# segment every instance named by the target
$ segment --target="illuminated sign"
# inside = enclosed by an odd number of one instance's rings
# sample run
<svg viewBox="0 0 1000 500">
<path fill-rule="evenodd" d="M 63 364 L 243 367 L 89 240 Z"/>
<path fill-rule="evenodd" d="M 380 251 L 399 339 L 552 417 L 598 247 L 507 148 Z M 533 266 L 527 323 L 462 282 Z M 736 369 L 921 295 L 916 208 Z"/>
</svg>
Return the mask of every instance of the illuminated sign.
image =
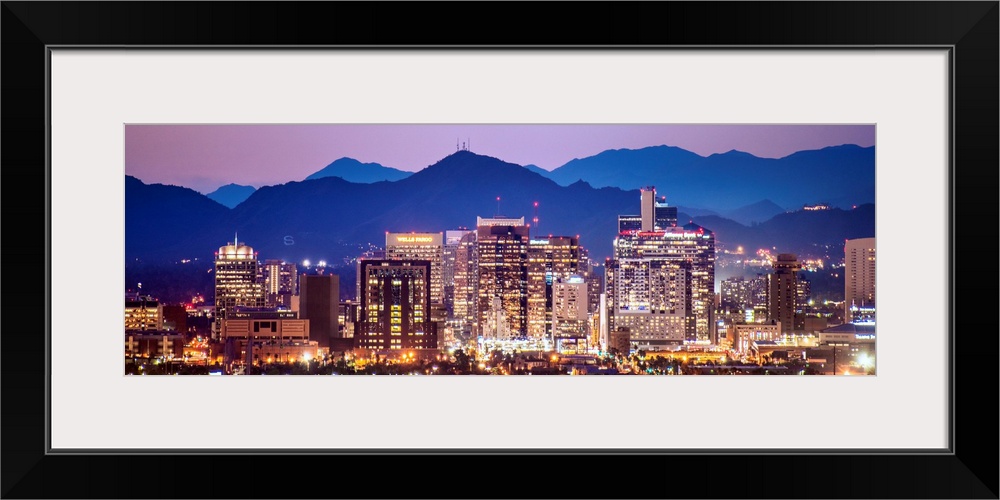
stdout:
<svg viewBox="0 0 1000 500">
<path fill-rule="evenodd" d="M 873 334 L 856 334 L 855 337 L 858 340 L 873 340 L 875 339 L 875 335 Z"/>
<path fill-rule="evenodd" d="M 395 244 L 434 244 L 441 245 L 441 234 L 424 234 L 399 234 L 389 235 L 387 243 L 390 241 L 395 241 Z"/>
</svg>

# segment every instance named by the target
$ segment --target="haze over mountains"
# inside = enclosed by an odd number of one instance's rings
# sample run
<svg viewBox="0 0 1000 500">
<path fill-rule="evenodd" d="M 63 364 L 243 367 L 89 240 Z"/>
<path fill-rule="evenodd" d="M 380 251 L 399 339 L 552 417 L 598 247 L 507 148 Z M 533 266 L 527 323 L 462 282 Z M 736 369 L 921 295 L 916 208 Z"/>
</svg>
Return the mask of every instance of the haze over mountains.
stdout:
<svg viewBox="0 0 1000 500">
<path fill-rule="evenodd" d="M 534 201 L 539 202 L 539 234 L 580 235 L 582 244 L 591 250 L 592 257 L 602 259 L 610 255 L 612 241 L 617 232 L 617 215 L 639 213 L 639 191 L 595 186 L 579 180 L 564 186 L 533 169 L 461 150 L 421 170 L 394 181 L 352 182 L 334 175 L 260 188 L 232 210 L 190 189 L 156 184 L 148 185 L 133 177 L 126 178 L 126 258 L 149 260 L 210 259 L 217 248 L 233 240 L 234 233 L 257 250 L 261 259 L 323 259 L 333 263 L 358 256 L 367 243 L 384 244 L 385 231 L 433 231 L 476 226 L 476 217 L 497 215 L 497 196 L 501 197 L 499 213 L 532 222 Z M 775 172 L 787 172 L 792 166 L 761 167 L 753 158 L 746 169 L 716 160 L 713 169 L 747 173 L 761 179 L 754 188 L 745 182 L 735 200 L 715 184 L 725 185 L 713 174 L 699 180 L 679 167 L 661 164 L 659 169 L 679 172 L 673 182 L 647 181 L 640 185 L 654 184 L 671 204 L 680 203 L 681 221 L 691 220 L 716 232 L 719 243 L 727 248 L 777 246 L 779 251 L 803 252 L 830 245 L 841 247 L 845 238 L 874 236 L 874 205 L 862 205 L 865 189 L 831 189 L 820 197 L 810 188 L 791 189 L 774 179 Z M 836 176 L 828 171 L 848 157 L 864 158 L 866 148 L 873 158 L 873 148 L 844 147 L 819 155 L 812 168 L 801 158 L 789 164 L 799 169 L 797 185 Z M 785 213 L 783 207 L 830 200 L 838 196 L 856 200 L 857 209 Z M 623 150 L 616 150 L 602 158 L 603 165 L 616 165 Z M 358 166 L 338 160 L 326 172 L 347 171 Z M 863 186 L 866 179 L 874 183 L 873 159 L 869 175 L 853 179 L 856 186 Z M 844 165 L 845 172 L 864 171 L 864 167 Z M 683 158 L 691 158 L 673 148 L 667 154 Z M 700 210 L 688 210 L 681 201 L 687 199 Z M 681 190 L 682 181 L 692 183 L 688 193 Z M 356 164 L 381 172 L 378 168 L 352 160 Z M 583 164 L 593 171 L 596 159 Z M 721 207 L 708 203 L 725 199 Z M 660 154 L 639 149 L 647 156 Z"/>
</svg>

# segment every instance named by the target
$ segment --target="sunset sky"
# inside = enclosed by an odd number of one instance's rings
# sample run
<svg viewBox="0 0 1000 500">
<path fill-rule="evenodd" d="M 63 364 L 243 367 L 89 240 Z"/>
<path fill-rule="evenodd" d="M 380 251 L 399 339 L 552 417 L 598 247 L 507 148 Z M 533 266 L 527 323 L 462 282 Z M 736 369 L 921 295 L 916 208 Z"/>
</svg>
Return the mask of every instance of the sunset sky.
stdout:
<svg viewBox="0 0 1000 500">
<path fill-rule="evenodd" d="M 768 158 L 780 158 L 795 152 L 845 144 L 854 144 L 864 147 L 875 145 L 876 126 L 872 125 L 294 125 L 125 125 L 125 173 L 146 182 L 181 185 L 207 194 L 223 184 L 235 183 L 257 187 L 301 180 L 342 156 L 408 171 L 417 171 L 454 152 L 458 142 L 469 141 L 473 152 L 520 164 L 534 164 L 546 170 L 552 170 L 575 158 L 591 156 L 609 149 L 633 149 L 661 145 L 678 146 L 703 156 L 737 150 Z"/>
</svg>

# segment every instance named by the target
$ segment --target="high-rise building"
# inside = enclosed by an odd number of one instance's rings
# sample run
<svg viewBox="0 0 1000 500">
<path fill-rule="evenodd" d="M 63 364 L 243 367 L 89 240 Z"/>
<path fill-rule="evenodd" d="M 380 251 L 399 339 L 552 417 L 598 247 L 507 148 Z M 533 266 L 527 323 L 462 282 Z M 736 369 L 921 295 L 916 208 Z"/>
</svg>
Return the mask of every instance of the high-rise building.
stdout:
<svg viewBox="0 0 1000 500">
<path fill-rule="evenodd" d="M 584 350 L 591 330 L 588 318 L 588 300 L 587 283 L 581 276 L 573 275 L 565 278 L 557 276 L 552 286 L 552 340 L 558 351 L 567 350 L 567 346 L 571 346 L 572 350 L 579 351 Z"/>
<path fill-rule="evenodd" d="M 845 267 L 844 271 L 845 283 L 845 322 L 854 322 L 852 307 L 856 310 L 866 309 L 865 319 L 873 321 L 876 298 L 876 246 L 875 237 L 847 240 L 845 244 Z"/>
<path fill-rule="evenodd" d="M 528 281 L 527 285 L 528 295 L 528 336 L 535 339 L 552 338 L 553 284 L 558 279 L 580 274 L 581 257 L 579 239 L 575 237 L 565 236 L 551 236 L 546 238 L 530 239 L 528 249 Z"/>
<path fill-rule="evenodd" d="M 527 315 L 527 301 L 529 229 L 524 223 L 524 217 L 517 219 L 500 217 L 488 218 L 479 217 L 477 221 L 478 289 L 478 324 L 483 326 L 494 304 L 494 298 L 500 297 L 500 306 L 504 311 L 504 319 L 512 337 L 526 337 L 528 332 Z"/>
<path fill-rule="evenodd" d="M 473 231 L 462 236 L 455 251 L 455 264 L 454 287 L 453 314 L 454 328 L 464 336 L 468 336 L 474 333 L 478 334 L 476 327 L 478 323 L 478 288 L 479 284 L 478 267 L 477 232 Z"/>
<path fill-rule="evenodd" d="M 794 331 L 795 315 L 798 303 L 798 293 L 797 274 L 801 267 L 795 254 L 779 254 L 773 264 L 773 272 L 768 277 L 768 318 L 772 321 L 780 322 L 781 328 L 781 333 L 790 333 Z"/>
<path fill-rule="evenodd" d="M 430 286 L 430 303 L 443 304 L 443 281 L 442 277 L 443 257 L 443 242 L 442 233 L 386 233 L 386 259 L 393 260 L 425 260 L 431 263 Z"/>
<path fill-rule="evenodd" d="M 609 329 L 613 332 L 622 327 L 629 328 L 631 341 L 637 345 L 655 347 L 687 341 L 712 342 L 716 339 L 713 326 L 715 257 L 715 237 L 712 231 L 692 223 L 681 227 L 673 226 L 657 231 L 628 231 L 620 233 L 614 242 L 614 259 L 609 259 L 605 267 L 609 308 Z"/>
<path fill-rule="evenodd" d="M 263 284 L 258 279 L 258 268 L 257 253 L 249 246 L 235 241 L 219 248 L 215 255 L 215 325 L 213 336 L 217 338 L 221 327 L 222 321 L 226 319 L 229 311 L 236 306 L 254 308 L 265 308 L 265 297 Z"/>
<path fill-rule="evenodd" d="M 638 230 L 639 231 L 655 231 L 677 226 L 677 220 L 678 214 L 677 207 L 668 205 L 665 196 L 657 196 L 655 186 L 648 186 L 640 189 L 640 215 L 618 215 L 619 232 Z"/>
<path fill-rule="evenodd" d="M 340 292 L 339 276 L 334 274 L 322 274 L 316 275 L 302 274 L 300 278 L 299 315 L 301 319 L 309 320 L 311 340 L 316 340 L 321 348 L 329 348 L 331 344 L 331 338 L 340 338 L 342 334 L 339 327 L 339 316 Z"/>
<path fill-rule="evenodd" d="M 431 263 L 426 260 L 394 260 L 366 259 L 361 261 L 361 273 L 358 279 L 363 281 L 363 292 L 361 296 L 361 315 L 360 328 L 354 333 L 355 345 L 360 348 L 384 350 L 389 349 L 404 349 L 437 348 L 437 332 L 430 318 L 430 289 Z"/>
<path fill-rule="evenodd" d="M 268 307 L 284 306 L 289 308 L 291 304 L 291 296 L 298 295 L 298 277 L 296 264 L 273 259 L 264 261 L 263 273 L 265 300 Z"/>
<path fill-rule="evenodd" d="M 457 254 L 461 245 L 462 238 L 469 234 L 474 234 L 474 231 L 463 229 L 457 230 L 447 230 L 445 233 L 445 238 L 443 250 L 442 275 L 442 287 L 443 301 L 447 311 L 449 320 L 453 320 L 455 316 L 454 308 L 455 300 Z"/>
</svg>

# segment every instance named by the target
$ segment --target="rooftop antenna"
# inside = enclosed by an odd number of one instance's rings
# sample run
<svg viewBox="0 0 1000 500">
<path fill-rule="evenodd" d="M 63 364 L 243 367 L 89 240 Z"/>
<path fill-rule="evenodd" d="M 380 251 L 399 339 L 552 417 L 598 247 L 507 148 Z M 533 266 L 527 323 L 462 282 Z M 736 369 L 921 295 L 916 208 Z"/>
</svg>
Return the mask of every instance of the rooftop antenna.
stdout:
<svg viewBox="0 0 1000 500">
<path fill-rule="evenodd" d="M 537 233 L 538 227 L 538 220 L 539 222 L 538 213 L 538 208 L 539 204 L 536 200 L 533 204 L 534 208 L 534 212 L 533 223 Z"/>
<path fill-rule="evenodd" d="M 234 246 L 238 247 L 238 232 L 234 232 Z"/>
<path fill-rule="evenodd" d="M 496 214 L 499 218 L 500 212 L 500 203 L 501 199 L 500 196 L 497 196 L 496 201 L 497 199 L 497 212 Z"/>
</svg>

